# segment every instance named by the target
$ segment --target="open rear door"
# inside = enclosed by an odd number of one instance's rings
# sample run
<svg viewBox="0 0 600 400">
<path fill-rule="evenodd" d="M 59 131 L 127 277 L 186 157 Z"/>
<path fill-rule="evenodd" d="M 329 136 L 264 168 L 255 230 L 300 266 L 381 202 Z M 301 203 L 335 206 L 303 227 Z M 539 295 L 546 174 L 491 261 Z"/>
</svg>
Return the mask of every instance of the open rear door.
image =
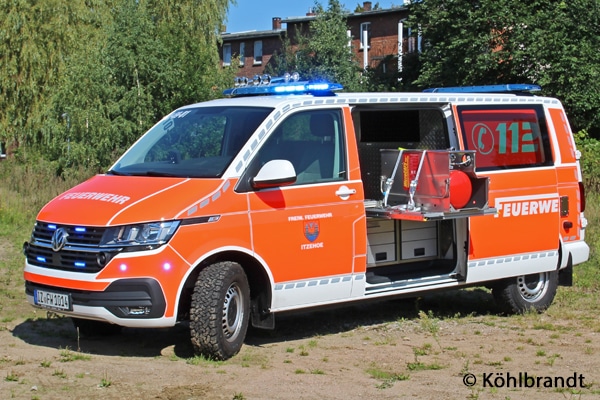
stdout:
<svg viewBox="0 0 600 400">
<path fill-rule="evenodd" d="M 557 268 L 559 256 L 559 223 L 561 204 L 557 186 L 557 176 L 552 153 L 544 108 L 539 104 L 522 104 L 495 106 L 486 105 L 474 106 L 457 106 L 455 113 L 464 148 L 475 150 L 480 170 L 478 175 L 489 178 L 489 204 L 499 211 L 492 217 L 470 219 L 469 226 L 468 282 L 476 282 L 549 271 Z"/>
</svg>

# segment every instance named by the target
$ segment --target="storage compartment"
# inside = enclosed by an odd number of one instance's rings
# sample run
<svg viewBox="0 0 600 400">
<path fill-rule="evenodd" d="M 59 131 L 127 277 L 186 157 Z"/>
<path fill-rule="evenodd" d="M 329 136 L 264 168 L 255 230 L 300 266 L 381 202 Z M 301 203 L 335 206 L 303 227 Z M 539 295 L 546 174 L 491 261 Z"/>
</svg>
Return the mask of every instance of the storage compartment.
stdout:
<svg viewBox="0 0 600 400">
<path fill-rule="evenodd" d="M 488 189 L 489 177 L 477 177 L 475 170 L 475 152 L 469 151 L 381 149 L 381 200 L 376 202 L 370 201 L 365 202 L 367 216 L 414 221 L 425 221 L 460 218 L 494 214 L 497 210 L 488 206 Z"/>
<path fill-rule="evenodd" d="M 454 220 L 426 221 L 400 220 L 380 218 L 367 218 L 368 247 L 367 252 L 367 282 L 374 285 L 389 284 L 396 282 L 414 282 L 434 277 L 438 279 L 454 279 L 449 276 L 454 273 L 456 266 L 456 247 L 455 230 L 456 224 L 467 226 L 462 222 L 458 222 Z"/>
<path fill-rule="evenodd" d="M 400 221 L 401 231 L 401 260 L 410 260 L 433 257 L 437 257 L 438 253 L 438 240 L 437 223 L 434 221 L 425 222 L 405 221 Z"/>
<path fill-rule="evenodd" d="M 405 260 L 423 258 L 432 257 L 437 256 L 437 242 L 434 238 L 430 240 L 410 241 L 402 242 L 402 259 Z"/>
<path fill-rule="evenodd" d="M 448 151 L 430 151 L 381 149 L 382 179 L 386 182 L 383 195 L 384 205 L 407 205 L 411 210 L 417 208 L 425 212 L 441 212 L 450 210 L 450 189 L 449 185 L 450 169 L 450 159 Z"/>
<path fill-rule="evenodd" d="M 367 262 L 368 266 L 375 266 L 397 261 L 397 247 L 395 223 L 395 220 L 371 219 L 367 221 L 367 237 L 368 245 Z"/>
<path fill-rule="evenodd" d="M 367 237 L 368 243 L 367 262 L 369 267 L 374 266 L 387 265 L 399 262 L 430 258 L 434 258 L 438 256 L 438 223 L 434 221 L 423 222 L 400 220 L 369 219 L 367 226 Z"/>
</svg>

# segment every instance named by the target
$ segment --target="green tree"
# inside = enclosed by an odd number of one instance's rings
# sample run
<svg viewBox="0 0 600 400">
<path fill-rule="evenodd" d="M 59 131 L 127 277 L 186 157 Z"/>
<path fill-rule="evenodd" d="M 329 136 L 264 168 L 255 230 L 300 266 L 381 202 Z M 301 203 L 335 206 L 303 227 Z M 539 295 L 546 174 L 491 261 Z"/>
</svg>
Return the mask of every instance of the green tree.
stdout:
<svg viewBox="0 0 600 400">
<path fill-rule="evenodd" d="M 220 96 L 224 88 L 231 86 L 236 71 L 232 69 L 223 70 L 219 65 L 218 44 L 220 40 L 220 29 L 226 17 L 230 4 L 235 4 L 235 0 L 184 0 L 180 1 L 166 0 L 155 0 L 152 4 L 151 10 L 157 25 L 157 31 L 166 48 L 164 55 L 171 69 L 171 75 L 163 82 L 162 93 L 164 110 L 161 114 L 181 105 L 214 98 Z"/>
<path fill-rule="evenodd" d="M 419 74 L 413 83 L 419 87 L 469 85 L 528 82 L 541 85 L 545 95 L 555 96 L 561 99 L 565 106 L 575 129 L 587 129 L 592 135 L 599 136 L 600 127 L 600 54 L 597 50 L 600 44 L 600 3 L 596 0 L 581 0 L 548 2 L 539 0 L 525 2 L 513 0 L 472 0 L 466 1 L 429 0 L 411 3 L 409 20 L 413 28 L 418 28 L 423 40 Z"/>
<path fill-rule="evenodd" d="M 16 146 L 45 142 L 48 138 L 43 137 L 41 127 L 44 123 L 44 114 L 50 95 L 60 79 L 70 55 L 79 45 L 81 39 L 101 26 L 103 11 L 111 6 L 112 1 L 78 0 L 53 0 L 39 1 L 13 0 L 0 3 L 0 111 L 0 140 Z"/>
<path fill-rule="evenodd" d="M 233 71 L 219 68 L 217 48 L 218 28 L 225 17 L 228 1 L 202 1 L 208 7 L 221 6 L 217 11 L 198 12 L 198 1 L 180 1 L 175 4 L 167 1 L 141 1 L 120 0 L 112 9 L 110 21 L 104 27 L 97 40 L 86 41 L 71 57 L 53 99 L 48 118 L 55 123 L 48 126 L 51 146 L 47 151 L 52 159 L 60 160 L 60 168 L 78 164 L 105 168 L 147 129 L 167 113 L 182 105 L 219 97 L 223 88 L 233 80 Z M 213 17 L 211 28 L 207 25 Z M 68 120 L 59 116 L 67 114 Z"/>
<path fill-rule="evenodd" d="M 347 33 L 348 27 L 346 20 L 347 11 L 342 6 L 338 0 L 329 0 L 327 10 L 319 3 L 315 3 L 316 18 L 310 25 L 310 36 L 302 55 L 308 59 L 308 76 L 315 78 L 327 78 L 340 82 L 349 90 L 359 90 L 361 86 L 361 69 L 348 42 L 349 40 Z"/>
<path fill-rule="evenodd" d="M 282 76 L 287 73 L 297 72 L 304 76 L 306 71 L 308 70 L 308 65 L 304 65 L 305 61 L 303 57 L 297 57 L 296 54 L 302 54 L 303 50 L 306 49 L 307 36 L 299 35 L 294 38 L 296 42 L 293 45 L 289 37 L 282 38 L 281 50 L 279 52 L 275 51 L 272 58 L 265 68 L 264 72 L 276 76 Z"/>
<path fill-rule="evenodd" d="M 11 0 L 0 4 L 0 141 L 17 144 L 20 149 L 36 150 L 60 164 L 59 169 L 76 164 L 105 168 L 142 133 L 166 113 L 181 105 L 219 97 L 223 88 L 233 79 L 233 71 L 220 69 L 217 45 L 219 29 L 233 0 L 49 0 L 43 1 Z"/>
</svg>

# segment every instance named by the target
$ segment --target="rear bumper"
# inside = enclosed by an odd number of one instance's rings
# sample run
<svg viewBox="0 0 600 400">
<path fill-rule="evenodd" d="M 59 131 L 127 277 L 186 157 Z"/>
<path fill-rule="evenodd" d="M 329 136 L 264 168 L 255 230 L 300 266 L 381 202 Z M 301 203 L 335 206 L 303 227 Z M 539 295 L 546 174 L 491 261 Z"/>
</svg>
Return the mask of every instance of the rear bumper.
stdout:
<svg viewBox="0 0 600 400">
<path fill-rule="evenodd" d="M 581 241 L 564 243 L 565 250 L 571 255 L 572 265 L 576 265 L 585 262 L 589 259 L 590 249 L 588 245 L 582 240 Z"/>
</svg>

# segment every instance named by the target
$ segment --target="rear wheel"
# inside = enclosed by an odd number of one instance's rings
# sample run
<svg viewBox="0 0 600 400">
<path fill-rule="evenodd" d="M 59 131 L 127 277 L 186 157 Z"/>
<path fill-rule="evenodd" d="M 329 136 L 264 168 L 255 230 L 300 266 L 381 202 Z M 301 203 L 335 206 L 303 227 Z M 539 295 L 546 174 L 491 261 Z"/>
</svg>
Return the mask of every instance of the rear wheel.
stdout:
<svg viewBox="0 0 600 400">
<path fill-rule="evenodd" d="M 197 279 L 192 297 L 190 316 L 191 341 L 195 351 L 211 358 L 221 360 L 227 359 L 238 353 L 243 343 L 248 328 L 250 308 L 249 291 L 249 285 L 244 271 L 239 264 L 232 262 L 221 262 L 209 266 L 201 271 Z"/>
<path fill-rule="evenodd" d="M 551 271 L 542 273 L 520 276 L 504 280 L 493 288 L 492 292 L 497 304 L 506 312 L 515 313 L 523 313 L 531 309 L 535 310 L 539 312 L 546 310 L 551 304 L 556 294 L 558 283 L 558 271 Z"/>
<path fill-rule="evenodd" d="M 122 326 L 105 322 L 100 321 L 77 318 L 71 318 L 74 325 L 77 330 L 79 335 L 87 337 L 97 337 L 114 335 L 120 333 L 122 329 Z"/>
</svg>

